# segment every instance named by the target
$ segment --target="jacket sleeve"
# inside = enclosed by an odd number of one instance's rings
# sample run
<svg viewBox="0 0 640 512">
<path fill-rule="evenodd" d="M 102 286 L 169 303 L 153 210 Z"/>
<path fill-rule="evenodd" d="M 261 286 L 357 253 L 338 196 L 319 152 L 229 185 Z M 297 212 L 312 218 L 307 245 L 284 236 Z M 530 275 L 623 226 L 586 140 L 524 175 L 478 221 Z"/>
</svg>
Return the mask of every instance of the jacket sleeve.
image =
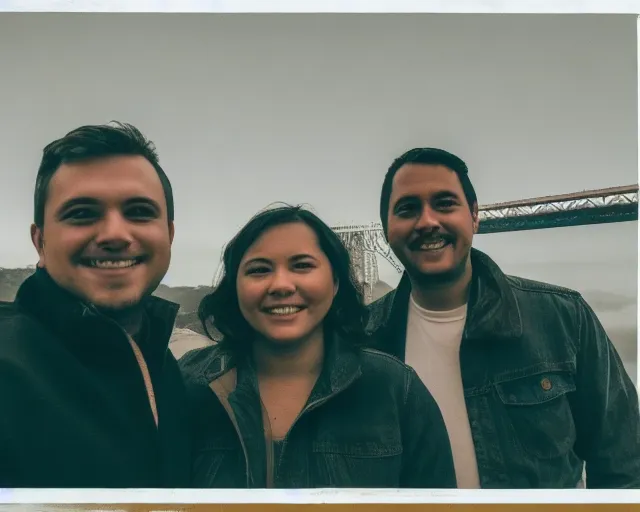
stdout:
<svg viewBox="0 0 640 512">
<path fill-rule="evenodd" d="M 457 484 L 449 438 L 439 407 L 432 396 L 413 369 L 410 369 L 406 389 L 403 416 L 403 465 L 400 486 L 404 488 L 456 488 Z"/>
<path fill-rule="evenodd" d="M 581 298 L 579 304 L 579 339 L 577 373 L 577 387 L 579 402 L 579 416 L 576 420 L 578 432 L 577 452 L 582 455 L 586 463 L 587 488 L 640 488 L 640 420 L 638 394 L 614 346 L 590 306 Z"/>
</svg>

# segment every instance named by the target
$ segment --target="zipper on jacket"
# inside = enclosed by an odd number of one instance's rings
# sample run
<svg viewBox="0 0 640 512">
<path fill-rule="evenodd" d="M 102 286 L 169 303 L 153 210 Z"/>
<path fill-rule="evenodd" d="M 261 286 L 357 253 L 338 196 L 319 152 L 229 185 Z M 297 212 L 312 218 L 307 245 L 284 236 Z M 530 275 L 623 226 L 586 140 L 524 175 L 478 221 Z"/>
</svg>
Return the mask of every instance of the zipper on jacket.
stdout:
<svg viewBox="0 0 640 512">
<path fill-rule="evenodd" d="M 156 428 L 158 428 L 159 424 L 156 400 L 155 399 L 155 394 L 149 370 L 143 355 L 139 347 L 132 337 L 127 334 L 127 338 L 130 344 L 142 375 L 146 390 L 149 403 L 155 422 Z"/>
<path fill-rule="evenodd" d="M 247 478 L 247 488 L 250 488 L 250 469 L 248 453 L 235 416 L 228 400 L 228 392 L 221 380 L 227 375 L 235 377 L 231 372 L 237 371 L 234 369 L 227 374 L 217 378 L 209 384 L 210 388 L 219 399 L 230 419 L 235 429 L 241 444 L 245 459 Z M 260 398 L 261 409 L 263 420 L 265 444 L 266 456 L 266 488 L 272 488 L 275 486 L 275 462 L 273 450 L 273 442 L 268 414 Z M 316 400 L 307 405 L 303 408 L 290 427 L 289 432 L 293 429 L 295 425 L 303 415 L 318 407 L 348 388 L 356 379 L 357 376 L 347 383 L 340 391 Z M 231 388 L 235 389 L 236 381 Z M 288 433 L 284 439 L 288 438 Z"/>
<path fill-rule="evenodd" d="M 275 488 L 275 465 L 273 445 L 273 439 L 268 412 L 262 401 L 261 397 L 260 400 L 263 422 L 263 426 L 265 442 L 266 456 L 266 488 Z"/>
<path fill-rule="evenodd" d="M 218 398 L 223 407 L 227 413 L 237 433 L 245 459 L 246 477 L 246 487 L 250 489 L 250 469 L 248 452 L 233 410 L 228 400 L 228 393 L 220 379 L 224 378 L 224 375 L 209 383 L 210 388 Z M 235 381 L 233 387 L 235 390 Z"/>
<path fill-rule="evenodd" d="M 154 389 L 149 370 L 143 355 L 138 345 L 124 328 L 111 319 L 103 315 L 91 305 L 84 305 L 83 316 L 87 314 L 94 314 L 101 317 L 107 321 L 115 325 L 125 336 L 129 343 L 129 344 L 133 351 L 137 364 L 142 376 L 149 404 L 154 420 L 155 425 L 157 430 L 159 425 L 159 421 Z"/>
<path fill-rule="evenodd" d="M 268 412 L 260 400 L 261 404 L 265 434 L 265 439 L 267 463 L 267 467 L 266 484 L 267 488 L 273 488 L 275 485 L 275 463 L 273 447 L 273 440 L 270 427 L 270 421 L 268 416 Z M 303 415 L 313 410 L 342 392 L 350 386 L 356 379 L 354 378 L 344 386 L 342 390 L 314 401 L 304 407 L 293 422 L 289 430 L 290 433 Z M 288 437 L 289 433 L 287 433 L 284 438 L 285 442 Z M 286 446 L 286 442 L 281 451 L 283 452 Z"/>
</svg>

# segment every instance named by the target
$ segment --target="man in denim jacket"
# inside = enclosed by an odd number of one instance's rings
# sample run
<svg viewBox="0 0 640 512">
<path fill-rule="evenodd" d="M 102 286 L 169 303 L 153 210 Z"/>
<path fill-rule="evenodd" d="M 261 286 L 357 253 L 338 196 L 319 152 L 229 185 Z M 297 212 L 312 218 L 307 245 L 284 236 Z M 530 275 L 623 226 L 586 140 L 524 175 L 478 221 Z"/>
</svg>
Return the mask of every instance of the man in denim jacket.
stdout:
<svg viewBox="0 0 640 512">
<path fill-rule="evenodd" d="M 444 150 L 418 147 L 397 158 L 388 170 L 381 193 L 380 214 L 387 241 L 406 270 L 397 289 L 370 305 L 366 323 L 374 346 L 396 356 L 415 368 L 440 406 L 450 436 L 459 488 L 573 488 L 583 486 L 583 467 L 589 488 L 640 488 L 640 424 L 637 392 L 608 336 L 590 307 L 578 292 L 556 286 L 505 275 L 488 256 L 470 246 L 479 224 L 477 199 L 464 161 Z"/>
</svg>

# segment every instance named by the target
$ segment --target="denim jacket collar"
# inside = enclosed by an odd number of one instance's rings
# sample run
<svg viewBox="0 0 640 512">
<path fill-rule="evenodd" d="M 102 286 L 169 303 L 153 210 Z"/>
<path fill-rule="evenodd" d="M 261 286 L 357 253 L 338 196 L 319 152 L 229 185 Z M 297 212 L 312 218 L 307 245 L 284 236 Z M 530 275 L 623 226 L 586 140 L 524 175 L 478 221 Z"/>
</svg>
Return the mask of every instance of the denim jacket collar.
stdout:
<svg viewBox="0 0 640 512">
<path fill-rule="evenodd" d="M 325 346 L 325 356 L 322 373 L 309 401 L 325 398 L 340 392 L 346 388 L 361 375 L 361 371 L 359 357 L 356 349 L 336 334 L 327 335 L 328 341 Z M 257 382 L 254 367 L 248 358 L 240 360 L 218 345 L 214 345 L 206 349 L 209 353 L 202 367 L 201 373 L 202 383 L 208 384 L 220 378 L 228 372 L 235 369 L 238 377 L 233 379 L 235 383 L 229 391 L 231 393 L 237 388 L 244 389 L 255 386 Z"/>
<path fill-rule="evenodd" d="M 517 300 L 507 277 L 490 257 L 477 249 L 472 248 L 470 255 L 473 272 L 468 305 L 468 314 L 463 337 L 470 340 L 495 339 L 512 340 L 522 336 L 522 321 Z M 394 292 L 390 314 L 386 324 L 390 326 L 403 326 L 402 339 L 405 335 L 409 298 L 411 291 L 411 284 L 408 275 L 405 271 L 398 286 Z"/>
</svg>

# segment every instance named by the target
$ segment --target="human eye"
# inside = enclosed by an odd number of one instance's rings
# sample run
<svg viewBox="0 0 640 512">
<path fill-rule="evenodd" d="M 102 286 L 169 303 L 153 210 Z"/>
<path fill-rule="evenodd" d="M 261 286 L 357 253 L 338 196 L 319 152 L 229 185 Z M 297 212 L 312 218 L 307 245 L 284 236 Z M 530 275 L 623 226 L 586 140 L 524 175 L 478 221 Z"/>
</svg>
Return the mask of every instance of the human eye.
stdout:
<svg viewBox="0 0 640 512">
<path fill-rule="evenodd" d="M 298 270 L 307 271 L 312 269 L 316 267 L 316 265 L 311 261 L 298 261 L 293 265 L 294 269 Z"/>
<path fill-rule="evenodd" d="M 414 203 L 404 203 L 398 204 L 394 210 L 394 213 L 398 216 L 404 217 L 408 217 L 416 214 L 418 210 L 418 206 Z"/>
<path fill-rule="evenodd" d="M 68 211 L 63 214 L 62 220 L 74 224 L 87 224 L 93 222 L 99 218 L 100 214 L 95 208 L 83 207 L 78 207 L 80 208 L 75 208 Z"/>
<path fill-rule="evenodd" d="M 449 210 L 455 208 L 460 203 L 454 198 L 442 198 L 444 199 L 439 199 L 436 203 L 436 208 L 440 210 Z"/>
<path fill-rule="evenodd" d="M 126 209 L 126 217 L 132 220 L 142 222 L 153 220 L 158 217 L 158 212 L 151 205 L 134 205 Z"/>
<path fill-rule="evenodd" d="M 263 275 L 269 272 L 270 268 L 264 265 L 262 266 L 255 266 L 249 267 L 246 271 L 246 275 Z"/>
</svg>

